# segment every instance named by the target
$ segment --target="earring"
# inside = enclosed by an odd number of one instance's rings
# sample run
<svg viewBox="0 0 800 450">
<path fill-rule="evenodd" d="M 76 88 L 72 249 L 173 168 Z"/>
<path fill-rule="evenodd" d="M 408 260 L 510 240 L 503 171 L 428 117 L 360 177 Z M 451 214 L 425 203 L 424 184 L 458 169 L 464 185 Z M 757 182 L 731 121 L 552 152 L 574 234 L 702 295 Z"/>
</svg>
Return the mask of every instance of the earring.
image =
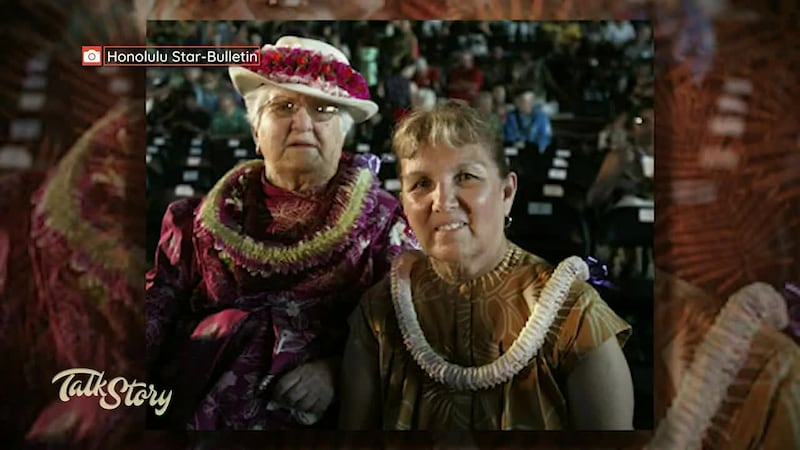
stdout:
<svg viewBox="0 0 800 450">
<path fill-rule="evenodd" d="M 504 221 L 504 228 L 507 229 L 511 226 L 513 219 L 511 216 L 505 216 Z"/>
</svg>

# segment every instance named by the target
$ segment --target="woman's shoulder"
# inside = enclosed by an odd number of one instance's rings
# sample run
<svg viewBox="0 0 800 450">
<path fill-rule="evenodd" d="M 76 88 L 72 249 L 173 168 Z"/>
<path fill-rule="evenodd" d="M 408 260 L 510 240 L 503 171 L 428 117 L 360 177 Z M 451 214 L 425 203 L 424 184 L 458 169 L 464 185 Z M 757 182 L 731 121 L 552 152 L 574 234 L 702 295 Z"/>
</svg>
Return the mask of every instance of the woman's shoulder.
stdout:
<svg viewBox="0 0 800 450">
<path fill-rule="evenodd" d="M 193 196 L 178 199 L 171 201 L 167 206 L 164 215 L 163 223 L 181 227 L 186 226 L 192 226 L 199 207 L 205 197 L 199 196 Z"/>
<path fill-rule="evenodd" d="M 369 188 L 376 197 L 376 205 L 381 205 L 393 208 L 399 205 L 399 201 L 396 196 L 381 187 L 381 182 L 379 176 L 382 162 L 381 158 L 374 154 L 370 153 L 357 153 L 347 152 L 342 154 L 342 162 L 346 167 L 357 172 L 367 170 L 371 175 L 371 184 Z"/>
<path fill-rule="evenodd" d="M 410 276 L 413 271 L 420 268 L 420 264 L 425 264 L 425 257 L 422 252 L 414 250 L 406 250 L 395 257 L 392 262 L 394 269 L 390 271 L 375 284 L 368 289 L 362 296 L 359 307 L 368 323 L 377 324 L 395 321 L 393 298 L 392 300 L 392 276 L 404 277 L 403 272 Z"/>
<path fill-rule="evenodd" d="M 533 278 L 544 284 L 552 277 L 558 265 L 566 260 L 554 263 L 519 247 L 513 244 L 516 248 L 514 252 L 518 253 L 516 266 L 518 270 L 523 268 Z M 591 285 L 583 279 L 578 278 L 572 281 L 569 297 L 574 297 L 593 293 L 597 293 Z"/>
</svg>

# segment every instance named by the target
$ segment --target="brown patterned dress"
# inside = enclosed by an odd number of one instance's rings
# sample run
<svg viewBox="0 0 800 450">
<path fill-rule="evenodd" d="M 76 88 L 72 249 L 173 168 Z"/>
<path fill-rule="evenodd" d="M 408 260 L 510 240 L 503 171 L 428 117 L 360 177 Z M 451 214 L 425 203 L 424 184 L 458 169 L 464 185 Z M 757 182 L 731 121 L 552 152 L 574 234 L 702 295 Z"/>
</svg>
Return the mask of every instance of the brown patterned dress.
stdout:
<svg viewBox="0 0 800 450">
<path fill-rule="evenodd" d="M 567 376 L 583 356 L 613 336 L 623 345 L 631 333 L 631 327 L 616 315 L 590 286 L 583 282 L 575 283 L 549 331 L 542 348 L 528 366 L 507 383 L 479 391 L 457 391 L 430 379 L 415 362 L 403 343 L 391 299 L 389 280 L 385 280 L 369 290 L 350 319 L 351 331 L 363 344 L 360 349 L 379 365 L 383 429 L 472 430 L 553 430 L 569 428 L 569 413 L 565 388 Z M 432 348 L 449 361 L 462 366 L 476 366 L 491 363 L 510 347 L 525 324 L 530 310 L 553 269 L 546 262 L 512 244 L 503 261 L 492 272 L 463 284 L 448 283 L 438 276 L 427 258 L 421 257 L 412 265 L 411 280 L 413 302 L 423 331 Z"/>
</svg>

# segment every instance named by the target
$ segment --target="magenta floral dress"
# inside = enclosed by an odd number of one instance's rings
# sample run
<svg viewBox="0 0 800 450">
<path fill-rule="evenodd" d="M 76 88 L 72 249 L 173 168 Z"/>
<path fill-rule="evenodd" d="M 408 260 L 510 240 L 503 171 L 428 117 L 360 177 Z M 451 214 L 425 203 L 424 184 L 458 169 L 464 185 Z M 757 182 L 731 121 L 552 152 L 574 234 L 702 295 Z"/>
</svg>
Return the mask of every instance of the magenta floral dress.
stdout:
<svg viewBox="0 0 800 450">
<path fill-rule="evenodd" d="M 146 282 L 147 346 L 151 380 L 164 389 L 173 389 L 172 403 L 163 417 L 153 419 L 157 425 L 201 430 L 222 429 L 288 429 L 308 426 L 309 420 L 300 413 L 279 406 L 269 400 L 276 379 L 305 362 L 342 353 L 348 329 L 346 320 L 364 291 L 388 273 L 391 258 L 404 249 L 418 247 L 395 197 L 381 189 L 376 175 L 380 164 L 373 155 L 343 155 L 337 175 L 319 192 L 294 193 L 274 187 L 265 180 L 262 160 L 239 165 L 223 177 L 204 199 L 185 199 L 172 203 L 165 214 L 154 268 L 148 272 Z M 192 335 L 201 334 L 211 327 L 228 330 L 215 339 L 191 339 Z M 322 427 L 334 425 L 335 403 L 326 416 L 312 426 Z"/>
</svg>

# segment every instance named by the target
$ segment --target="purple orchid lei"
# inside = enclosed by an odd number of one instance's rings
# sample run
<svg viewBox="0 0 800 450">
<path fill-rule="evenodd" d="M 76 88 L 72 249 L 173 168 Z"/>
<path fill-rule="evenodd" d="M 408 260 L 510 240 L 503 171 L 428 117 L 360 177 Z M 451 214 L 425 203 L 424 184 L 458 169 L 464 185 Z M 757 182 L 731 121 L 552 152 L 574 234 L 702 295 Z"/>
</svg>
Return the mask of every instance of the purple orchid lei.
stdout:
<svg viewBox="0 0 800 450">
<path fill-rule="evenodd" d="M 291 82 L 305 84 L 322 90 L 331 95 L 367 100 L 370 98 L 369 90 L 364 78 L 350 66 L 318 52 L 297 48 L 275 47 L 262 50 L 260 66 L 247 68 L 277 82 Z"/>
<path fill-rule="evenodd" d="M 591 256 L 587 256 L 582 258 L 589 268 L 590 278 L 586 281 L 597 288 L 601 286 L 609 289 L 613 289 L 616 287 L 607 279 L 608 275 L 608 268 L 606 264 Z"/>
</svg>

